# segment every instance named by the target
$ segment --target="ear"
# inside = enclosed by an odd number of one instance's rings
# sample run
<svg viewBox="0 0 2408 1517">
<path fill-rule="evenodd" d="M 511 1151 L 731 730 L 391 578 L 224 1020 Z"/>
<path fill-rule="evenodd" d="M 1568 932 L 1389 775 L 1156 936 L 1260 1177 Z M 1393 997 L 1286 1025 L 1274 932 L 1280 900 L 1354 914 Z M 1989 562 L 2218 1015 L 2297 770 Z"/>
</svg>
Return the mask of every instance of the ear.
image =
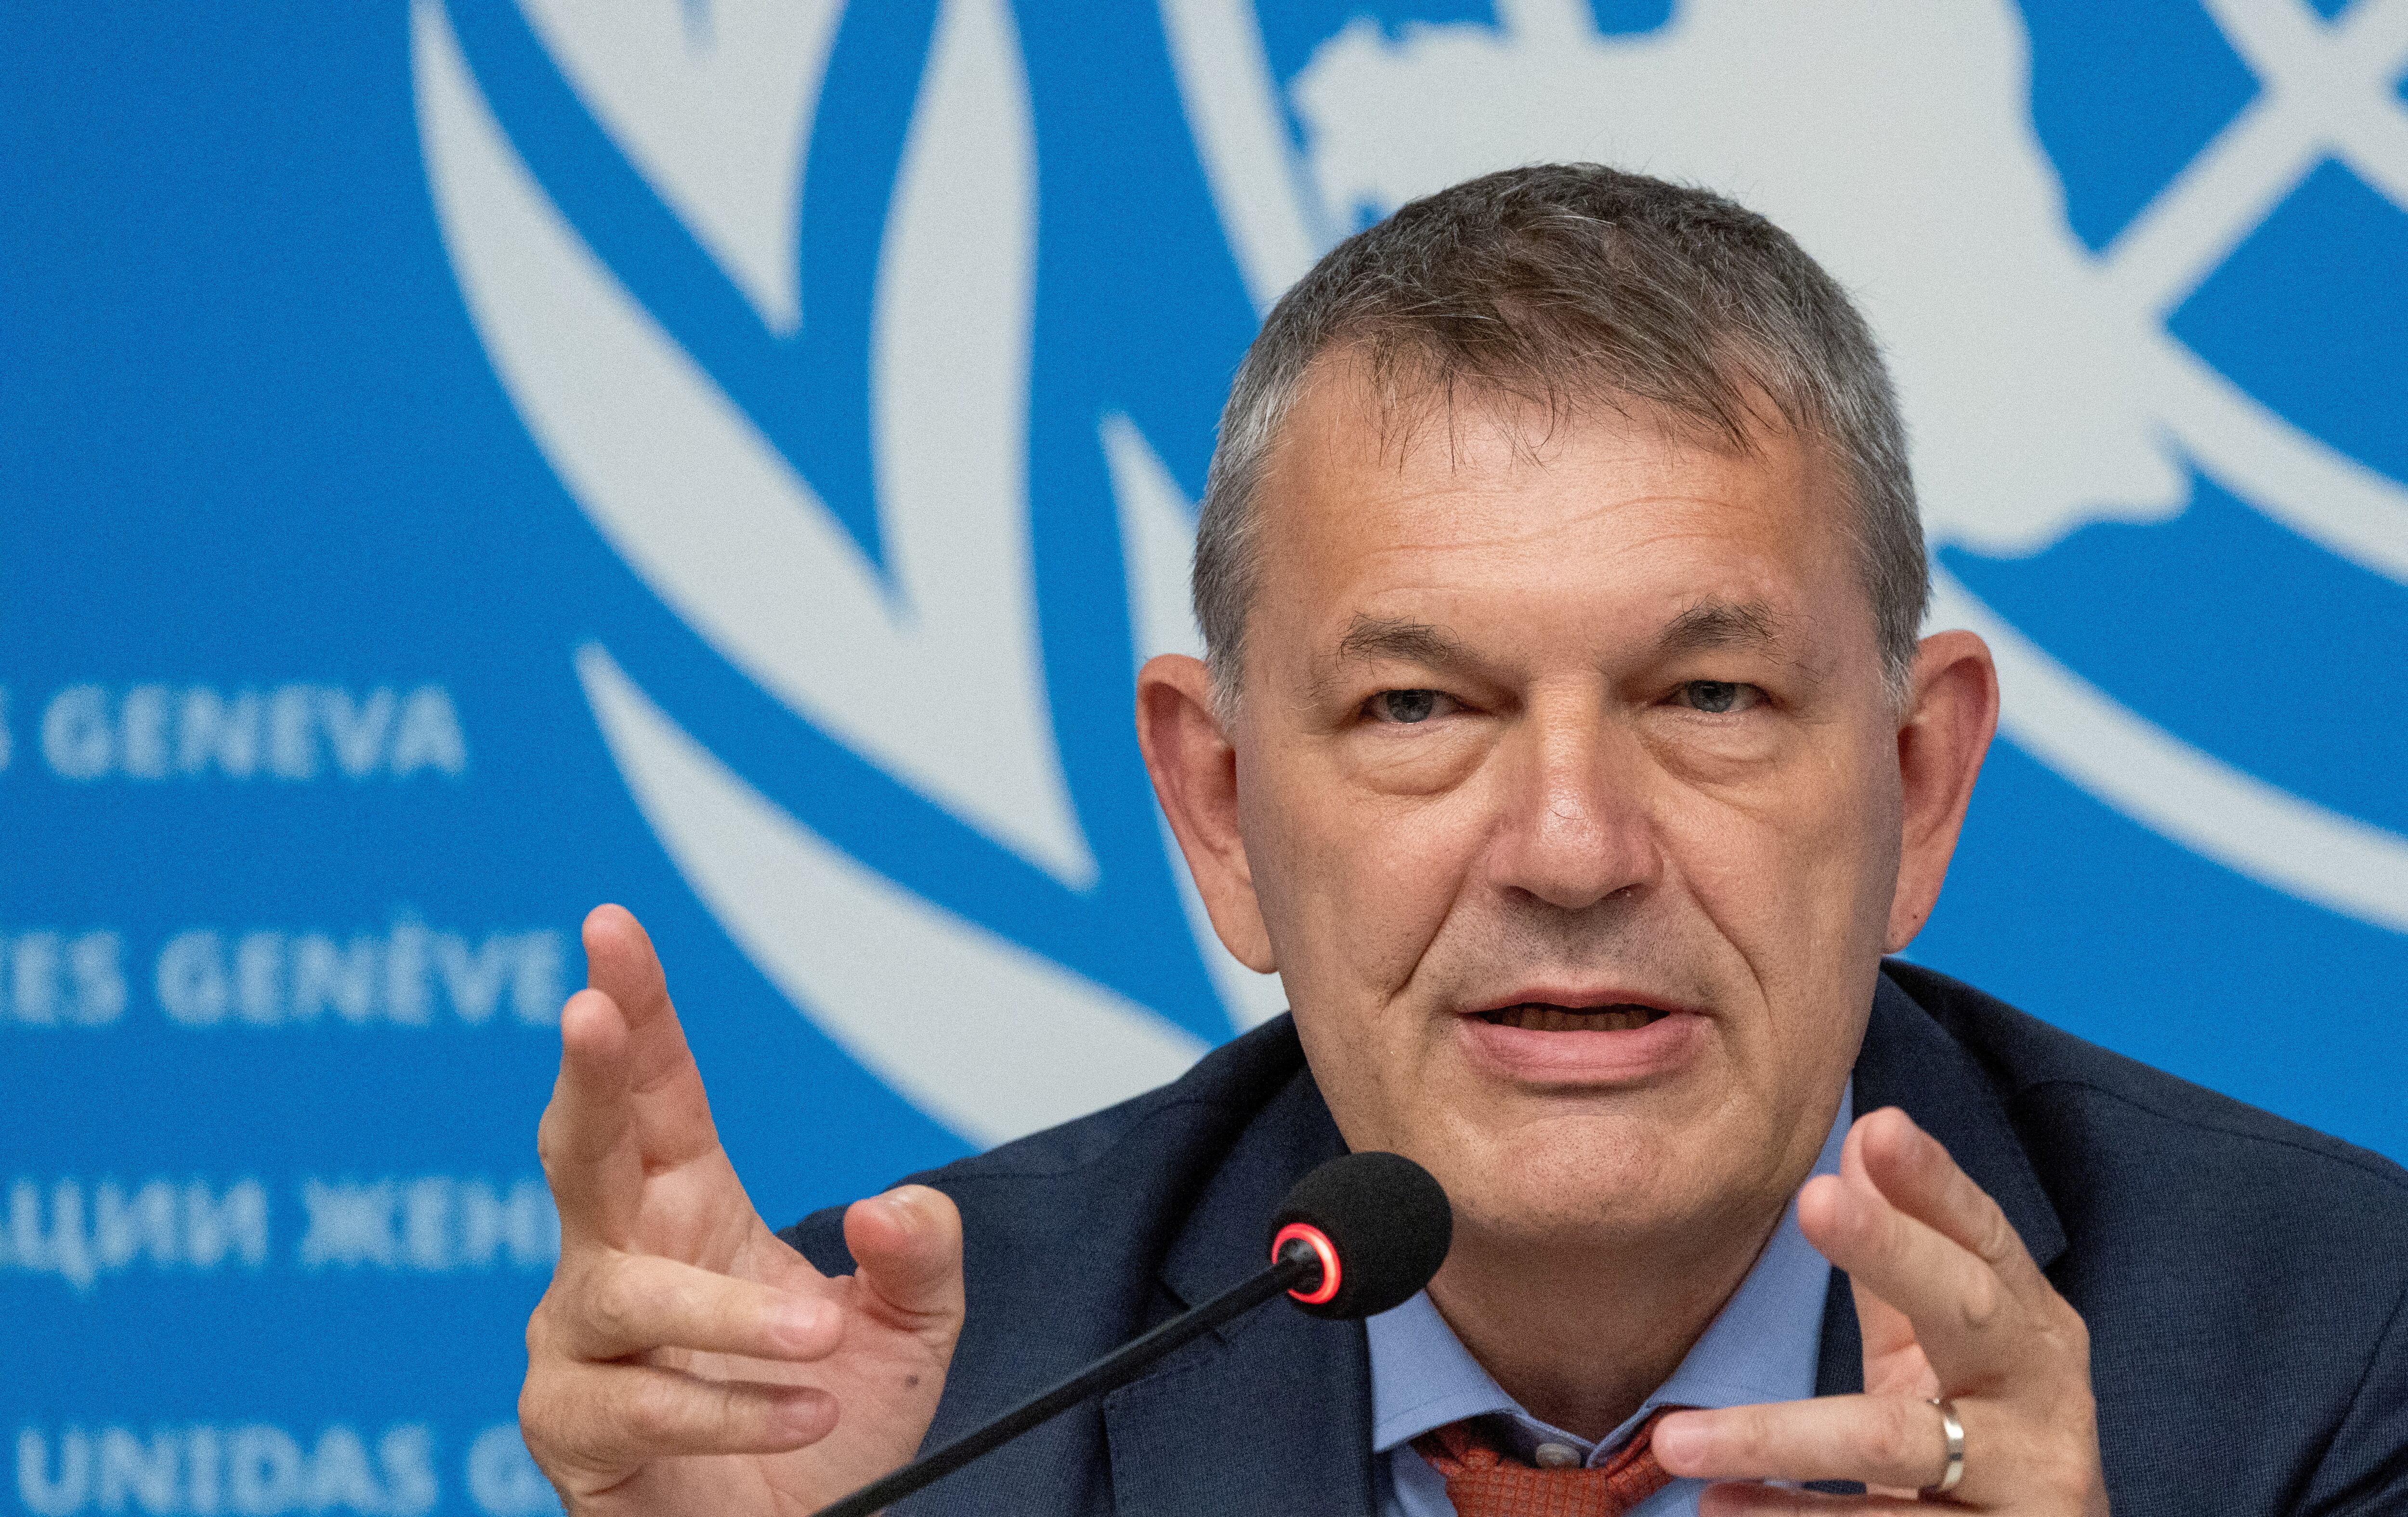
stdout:
<svg viewBox="0 0 2408 1517">
<path fill-rule="evenodd" d="M 1136 718 L 1140 745 L 1159 802 L 1177 839 L 1219 939 L 1237 960 L 1261 974 L 1276 970 L 1240 834 L 1235 747 L 1213 712 L 1207 667 L 1200 660 L 1182 655 L 1161 655 L 1145 663 L 1139 675 Z"/>
<path fill-rule="evenodd" d="M 1935 634 L 1922 641 L 1913 668 L 1912 693 L 1896 740 L 1902 784 L 1902 846 L 1885 946 L 1892 953 L 1911 943 L 1933 910 L 1958 838 L 1974 784 L 1998 722 L 2000 697 L 1996 669 L 1987 646 L 1972 631 L 1954 630 Z"/>
</svg>

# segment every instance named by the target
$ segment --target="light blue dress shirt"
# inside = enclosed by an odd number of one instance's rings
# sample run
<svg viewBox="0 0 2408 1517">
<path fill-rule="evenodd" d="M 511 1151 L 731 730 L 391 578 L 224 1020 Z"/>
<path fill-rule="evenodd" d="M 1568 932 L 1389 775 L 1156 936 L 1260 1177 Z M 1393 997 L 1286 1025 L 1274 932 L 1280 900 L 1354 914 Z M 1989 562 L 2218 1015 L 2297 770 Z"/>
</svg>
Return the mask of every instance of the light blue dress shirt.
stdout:
<svg viewBox="0 0 2408 1517">
<path fill-rule="evenodd" d="M 1501 1415 L 1526 1459 L 1541 1442 L 1568 1445 L 1590 1466 L 1605 1463 L 1658 1405 L 1715 1408 L 1807 1398 L 1814 1394 L 1829 1265 L 1802 1236 L 1793 1201 L 1756 1264 L 1669 1380 L 1607 1438 L 1595 1445 L 1533 1418 L 1502 1390 L 1462 1345 L 1426 1293 L 1368 1321 L 1375 1455 L 1382 1517 L 1455 1517 L 1440 1477 L 1409 1445 L 1424 1432 L 1472 1416 Z M 1632 1510 L 1631 1517 L 1695 1517 L 1705 1481 L 1677 1479 Z M 1853 1110 L 1853 1085 L 1845 1093 L 1813 1173 L 1835 1175 Z"/>
</svg>

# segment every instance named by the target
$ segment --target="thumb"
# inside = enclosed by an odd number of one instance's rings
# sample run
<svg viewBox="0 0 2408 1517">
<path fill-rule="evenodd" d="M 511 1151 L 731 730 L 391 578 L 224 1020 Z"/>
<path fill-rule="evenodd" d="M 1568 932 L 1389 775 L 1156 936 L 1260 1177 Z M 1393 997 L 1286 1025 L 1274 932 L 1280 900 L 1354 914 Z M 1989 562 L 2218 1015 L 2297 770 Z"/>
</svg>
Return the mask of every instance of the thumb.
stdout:
<svg viewBox="0 0 2408 1517">
<path fill-rule="evenodd" d="M 863 1309 L 894 1319 L 896 1325 L 913 1329 L 938 1328 L 949 1334 L 958 1330 L 964 1312 L 961 1221 L 951 1197 L 925 1186 L 909 1185 L 854 1203 L 846 1213 L 843 1232 L 864 1290 Z"/>
</svg>

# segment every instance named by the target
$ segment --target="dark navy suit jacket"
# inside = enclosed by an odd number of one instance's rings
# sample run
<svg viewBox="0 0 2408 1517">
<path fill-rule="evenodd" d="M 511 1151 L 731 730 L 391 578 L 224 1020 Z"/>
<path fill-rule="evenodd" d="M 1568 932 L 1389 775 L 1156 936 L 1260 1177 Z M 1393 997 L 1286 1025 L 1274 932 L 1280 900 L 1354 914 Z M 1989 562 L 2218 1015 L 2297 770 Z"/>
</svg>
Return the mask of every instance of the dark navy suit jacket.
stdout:
<svg viewBox="0 0 2408 1517">
<path fill-rule="evenodd" d="M 2381 1158 L 2197 1088 L 2071 1037 L 1947 977 L 1894 961 L 1886 965 L 1854 1077 L 1857 1111 L 1901 1105 L 2003 1206 L 2039 1264 L 2089 1324 L 2105 1473 L 2117 1516 L 2408 1511 L 2408 1173 Z M 1170 1087 L 916 1178 L 950 1193 L 965 1219 L 968 1316 L 928 1442 L 933 1448 L 1260 1265 L 1268 1217 L 1294 1179 L 1343 1147 L 1284 1017 L 1221 1048 Z M 903 1505 L 910 1513 L 1066 1513 L 1199 1517 L 1254 1512 L 1374 1517 L 1369 1363 L 1362 1325 L 1322 1322 L 1273 1304 L 1177 1352 L 1139 1381 L 1068 1414 Z M 1861 1388 L 1856 1316 L 1836 1270 L 1822 1336 L 1821 1393 Z M 825 1272 L 852 1269 L 835 1210 L 812 1215 L 784 1235 Z"/>
</svg>

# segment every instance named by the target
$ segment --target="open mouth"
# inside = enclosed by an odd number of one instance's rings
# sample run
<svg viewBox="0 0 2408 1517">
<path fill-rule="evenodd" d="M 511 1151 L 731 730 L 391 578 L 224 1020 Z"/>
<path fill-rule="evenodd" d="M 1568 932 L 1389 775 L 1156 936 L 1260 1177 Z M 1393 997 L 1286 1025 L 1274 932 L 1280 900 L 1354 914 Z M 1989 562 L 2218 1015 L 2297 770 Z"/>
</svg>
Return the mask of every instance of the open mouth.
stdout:
<svg viewBox="0 0 2408 1517">
<path fill-rule="evenodd" d="M 1574 1007 L 1543 1003 L 1525 1003 L 1476 1014 L 1489 1024 L 1541 1032 L 1625 1032 L 1645 1027 L 1670 1014 L 1663 1008 L 1633 1004 Z"/>
</svg>

